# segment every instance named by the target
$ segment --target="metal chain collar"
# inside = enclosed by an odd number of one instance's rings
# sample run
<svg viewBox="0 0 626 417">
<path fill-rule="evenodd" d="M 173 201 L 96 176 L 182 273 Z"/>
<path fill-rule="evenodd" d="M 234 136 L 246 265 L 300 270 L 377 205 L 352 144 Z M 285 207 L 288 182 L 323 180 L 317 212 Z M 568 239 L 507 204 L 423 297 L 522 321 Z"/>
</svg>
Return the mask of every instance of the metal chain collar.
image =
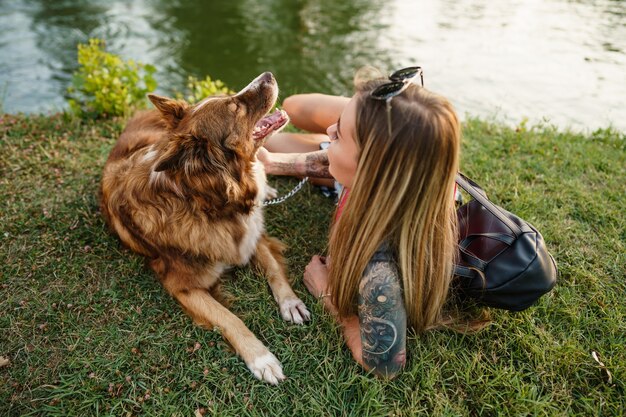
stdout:
<svg viewBox="0 0 626 417">
<path fill-rule="evenodd" d="M 286 195 L 270 200 L 265 201 L 261 204 L 264 206 L 279 204 L 283 202 L 294 195 L 295 194 L 301 189 L 308 180 L 308 177 L 305 177 L 288 193 Z"/>
</svg>

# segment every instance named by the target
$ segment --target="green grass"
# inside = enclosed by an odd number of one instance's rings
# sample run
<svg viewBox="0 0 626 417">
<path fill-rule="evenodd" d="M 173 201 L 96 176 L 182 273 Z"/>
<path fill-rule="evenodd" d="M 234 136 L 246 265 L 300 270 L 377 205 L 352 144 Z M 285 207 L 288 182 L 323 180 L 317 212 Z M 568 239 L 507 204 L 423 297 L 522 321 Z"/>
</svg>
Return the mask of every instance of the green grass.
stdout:
<svg viewBox="0 0 626 417">
<path fill-rule="evenodd" d="M 234 297 L 232 308 L 282 362 L 289 379 L 276 388 L 255 380 L 217 332 L 198 329 L 161 288 L 139 258 L 120 247 L 117 239 L 108 233 L 98 212 L 97 191 L 103 163 L 123 125 L 122 121 L 77 123 L 61 116 L 1 116 L 0 121 L 0 354 L 11 362 L 0 370 L 0 415 L 162 415 L 191 416 L 200 408 L 208 415 L 241 416 L 303 415 L 318 416 L 411 415 L 614 416 L 626 414 L 626 215 L 626 138 L 612 129 L 581 135 L 538 126 L 514 129 L 472 119 L 465 124 L 462 169 L 486 189 L 493 200 L 537 226 L 561 268 L 558 286 L 533 307 L 520 313 L 492 310 L 493 324 L 476 335 L 465 335 L 443 330 L 410 337 L 408 369 L 394 381 L 381 381 L 364 372 L 352 360 L 335 325 L 303 287 L 300 276 L 311 255 L 323 251 L 332 205 L 309 185 L 288 203 L 266 209 L 268 230 L 288 244 L 288 262 L 295 289 L 313 311 L 313 322 L 300 327 L 283 323 L 264 280 L 247 267 L 232 271 L 224 286 Z M 284 193 L 296 180 L 270 179 Z M 596 351 L 607 368 L 603 370 L 592 357 L 591 351 Z"/>
</svg>

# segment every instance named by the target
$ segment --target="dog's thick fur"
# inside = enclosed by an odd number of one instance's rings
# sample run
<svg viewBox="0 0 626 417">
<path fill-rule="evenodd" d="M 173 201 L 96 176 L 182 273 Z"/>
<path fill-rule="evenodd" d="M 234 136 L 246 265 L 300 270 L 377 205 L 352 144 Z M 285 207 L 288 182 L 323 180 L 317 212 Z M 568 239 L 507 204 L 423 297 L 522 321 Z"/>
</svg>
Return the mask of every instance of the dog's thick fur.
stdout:
<svg viewBox="0 0 626 417">
<path fill-rule="evenodd" d="M 261 143 L 255 125 L 274 105 L 277 95 L 276 83 L 271 73 L 264 73 L 236 95 L 210 98 L 193 107 L 184 102 L 151 95 L 150 99 L 158 109 L 137 114 L 129 123 L 112 150 L 104 168 L 101 191 L 101 210 L 108 224 L 126 246 L 145 257 L 165 288 L 198 324 L 207 327 L 217 326 L 257 378 L 276 384 L 284 378 L 280 362 L 254 335 L 242 321 L 216 300 L 213 296 L 221 274 L 230 265 L 245 265 L 252 259 L 266 276 L 284 319 L 299 324 L 310 318 L 310 314 L 288 284 L 282 255 L 283 247 L 280 242 L 267 236 L 264 231 L 262 203 L 268 191 L 263 165 L 256 160 L 256 152 Z"/>
</svg>

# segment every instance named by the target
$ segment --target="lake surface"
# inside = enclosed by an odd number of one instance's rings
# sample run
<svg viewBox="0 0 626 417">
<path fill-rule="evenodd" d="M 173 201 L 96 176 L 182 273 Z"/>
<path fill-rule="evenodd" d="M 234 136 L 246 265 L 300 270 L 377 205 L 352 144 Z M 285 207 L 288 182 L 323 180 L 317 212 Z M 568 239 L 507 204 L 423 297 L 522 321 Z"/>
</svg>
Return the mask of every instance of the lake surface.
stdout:
<svg viewBox="0 0 626 417">
<path fill-rule="evenodd" d="M 109 51 L 156 66 L 160 93 L 182 88 L 187 75 L 218 77 L 235 90 L 242 87 L 262 71 L 271 70 L 277 77 L 283 96 L 299 92 L 320 92 L 350 95 L 354 71 L 367 63 L 386 71 L 418 63 L 424 68 L 426 87 L 450 98 L 461 115 L 469 114 L 516 124 L 528 118 L 531 123 L 544 122 L 583 131 L 612 126 L 626 132 L 626 2 L 613 0 L 579 1 L 553 0 L 345 0 L 227 0 L 200 1 L 169 0 L 101 1 L 79 0 L 0 0 L 0 97 L 5 112 L 55 112 L 65 107 L 63 94 L 76 67 L 76 44 L 93 37 L 106 39 Z"/>
</svg>

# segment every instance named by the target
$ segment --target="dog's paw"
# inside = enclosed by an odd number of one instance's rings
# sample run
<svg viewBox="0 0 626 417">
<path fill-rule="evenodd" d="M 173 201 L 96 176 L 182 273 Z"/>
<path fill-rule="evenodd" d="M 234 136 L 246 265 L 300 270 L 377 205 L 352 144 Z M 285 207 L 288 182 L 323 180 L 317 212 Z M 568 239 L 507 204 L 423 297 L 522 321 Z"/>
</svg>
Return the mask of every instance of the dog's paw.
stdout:
<svg viewBox="0 0 626 417">
<path fill-rule="evenodd" d="M 267 382 L 273 385 L 277 385 L 286 378 L 282 370 L 282 365 L 274 355 L 268 351 L 266 353 L 257 357 L 247 365 L 250 370 L 257 379 Z"/>
<path fill-rule="evenodd" d="M 310 321 L 311 315 L 304 303 L 300 299 L 296 298 L 290 298 L 282 301 L 279 306 L 281 315 L 284 320 L 290 322 L 297 324 L 302 324 L 306 321 Z"/>
<path fill-rule="evenodd" d="M 276 198 L 278 195 L 278 191 L 274 188 L 268 185 L 267 184 L 265 188 L 266 194 L 265 199 L 268 200 Z"/>
</svg>

